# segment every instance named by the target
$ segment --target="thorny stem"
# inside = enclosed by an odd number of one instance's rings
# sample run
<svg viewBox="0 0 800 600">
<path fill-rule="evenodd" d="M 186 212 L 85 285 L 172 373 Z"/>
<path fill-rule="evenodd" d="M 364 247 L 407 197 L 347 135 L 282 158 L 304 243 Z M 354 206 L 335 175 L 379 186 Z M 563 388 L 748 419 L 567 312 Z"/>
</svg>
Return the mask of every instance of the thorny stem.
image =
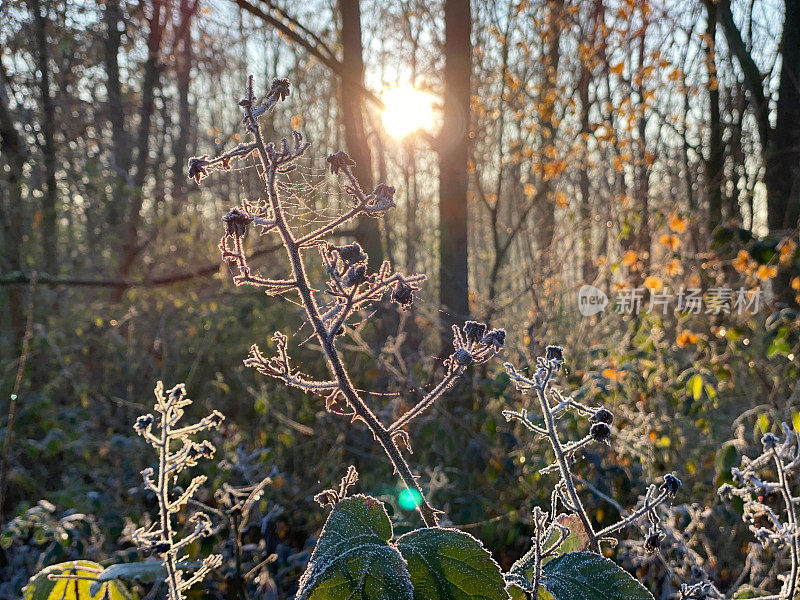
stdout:
<svg viewBox="0 0 800 600">
<path fill-rule="evenodd" d="M 545 394 L 546 389 L 553 372 L 552 367 L 548 365 L 542 385 L 534 387 L 536 392 L 544 418 L 547 434 L 557 460 L 562 479 L 574 509 L 578 515 L 589 537 L 589 544 L 592 550 L 600 552 L 598 538 L 577 492 L 558 432 L 552 410 Z"/>
<path fill-rule="evenodd" d="M 162 542 L 172 543 L 172 531 L 169 505 L 167 463 L 170 451 L 170 424 L 172 411 L 168 409 L 163 413 L 161 421 L 161 438 L 159 442 L 159 463 L 157 493 L 161 528 L 161 534 L 160 538 Z M 167 581 L 169 589 L 169 598 L 175 599 L 180 597 L 179 584 L 179 576 L 176 566 L 175 552 L 171 547 L 165 555 L 164 563 L 167 570 Z"/>
<path fill-rule="evenodd" d="M 796 509 L 794 500 L 792 496 L 782 460 L 778 454 L 777 448 L 773 448 L 772 452 L 778 476 L 778 481 L 783 499 L 786 506 L 790 538 L 791 570 L 789 576 L 785 582 L 785 598 L 789 600 L 794 600 L 797 585 L 799 564 L 798 559 L 800 555 L 800 549 L 798 546 L 798 524 Z"/>
<path fill-rule="evenodd" d="M 640 508 L 631 512 L 628 516 L 616 523 L 607 527 L 596 534 L 600 540 L 611 534 L 621 530 L 632 524 L 650 511 L 659 506 L 670 496 L 669 492 L 664 490 L 657 496 L 653 497 L 648 494 Z"/>
<path fill-rule="evenodd" d="M 356 391 L 342 363 L 333 338 L 328 332 L 320 317 L 319 309 L 312 293 L 300 251 L 301 245 L 299 241 L 295 240 L 285 220 L 275 183 L 278 165 L 270 159 L 251 105 L 246 107 L 248 118 L 253 126 L 248 129 L 253 133 L 275 222 L 290 261 L 295 284 L 308 317 L 321 344 L 328 362 L 330 370 L 336 379 L 340 390 L 355 416 L 363 421 L 383 448 L 406 487 L 417 491 L 422 499 L 417 508 L 426 527 L 435 527 L 438 521 L 436 512 L 426 499 L 417 480 L 399 449 L 392 435 L 378 420 Z M 316 232 L 316 239 L 324 233 Z"/>
</svg>

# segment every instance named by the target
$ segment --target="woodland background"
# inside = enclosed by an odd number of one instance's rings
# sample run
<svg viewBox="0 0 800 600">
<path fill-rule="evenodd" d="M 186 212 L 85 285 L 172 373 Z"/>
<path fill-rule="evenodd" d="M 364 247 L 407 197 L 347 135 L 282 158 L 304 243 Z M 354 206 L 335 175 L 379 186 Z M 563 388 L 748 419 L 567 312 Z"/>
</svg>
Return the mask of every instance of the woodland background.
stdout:
<svg viewBox="0 0 800 600">
<path fill-rule="evenodd" d="M 71 557 L 133 556 L 130 525 L 153 504 L 137 486 L 148 455 L 130 425 L 149 406 L 154 381 L 185 382 L 199 415 L 215 407 L 227 415 L 205 500 L 214 505 L 213 488 L 274 478 L 247 539 L 275 555 L 273 597 L 290 596 L 308 548 L 324 517 L 311 497 L 342 477 L 343 465 L 358 465 L 361 489 L 387 498 L 400 522 L 417 518 L 397 502 L 399 492 L 366 431 L 350 429 L 315 398 L 292 392 L 242 367 L 250 343 L 265 343 L 276 329 L 293 332 L 298 359 L 305 353 L 300 314 L 252 289 L 234 287 L 217 251 L 223 213 L 243 199 L 257 199 L 263 189 L 252 167 L 195 183 L 186 177 L 188 156 L 219 153 L 242 139 L 238 102 L 250 72 L 263 92 L 275 76 L 292 80 L 292 95 L 265 127 L 268 140 L 299 130 L 314 145 L 285 192 L 297 218 L 315 222 L 348 208 L 346 195 L 326 173 L 325 156 L 343 148 L 358 162 L 356 173 L 366 190 L 383 181 L 397 188 L 397 207 L 384 219 L 358 221 L 343 239 L 358 238 L 375 263 L 386 257 L 408 272 L 426 272 L 430 277 L 412 311 L 380 310 L 344 343 L 360 387 L 383 392 L 372 399 L 388 412 L 423 390 L 450 343 L 449 325 L 472 316 L 508 330 L 507 359 L 528 364 L 551 342 L 564 345 L 568 365 L 562 381 L 585 401 L 615 405 L 620 434 L 605 453 L 589 453 L 578 471 L 595 496 L 593 512 L 601 523 L 616 511 L 601 495 L 627 498 L 664 472 L 675 470 L 686 484 L 679 501 L 704 507 L 710 515 L 692 539 L 717 581 L 730 584 L 741 568 L 747 541 L 732 507 L 719 503 L 714 492 L 751 442 L 784 420 L 800 422 L 799 222 L 800 216 L 800 3 L 788 0 L 560 0 L 436 1 L 108 0 L 100 3 L 51 0 L 14 0 L 0 4 L 0 320 L 0 434 L 3 444 L 0 502 L 0 595 L 11 598 L 38 567 Z M 531 507 L 548 501 L 538 471 L 549 460 L 535 443 L 500 415 L 515 395 L 499 360 L 476 371 L 418 426 L 416 460 L 424 469 L 424 485 L 453 522 L 484 540 L 504 567 L 525 550 Z M 613 313 L 581 317 L 576 292 L 587 282 L 605 291 L 612 303 L 620 290 L 643 287 L 650 293 L 685 288 L 763 289 L 767 302 L 756 314 Z M 381 92 L 407 82 L 437 99 L 435 125 L 398 140 L 381 123 Z M 282 274 L 283 255 L 262 240 L 257 260 L 264 274 Z M 322 373 L 326 366 L 309 350 L 305 370 Z M 658 578 L 656 566 L 639 564 L 640 576 Z"/>
</svg>

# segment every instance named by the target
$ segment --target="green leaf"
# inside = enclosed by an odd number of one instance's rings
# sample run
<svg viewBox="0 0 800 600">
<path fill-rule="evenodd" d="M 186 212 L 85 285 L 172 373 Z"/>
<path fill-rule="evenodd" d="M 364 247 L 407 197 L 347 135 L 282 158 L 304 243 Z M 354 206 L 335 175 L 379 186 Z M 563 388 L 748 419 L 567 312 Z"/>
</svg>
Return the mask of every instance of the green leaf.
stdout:
<svg viewBox="0 0 800 600">
<path fill-rule="evenodd" d="M 413 594 L 410 577 L 402 556 L 388 542 L 392 535 L 391 523 L 382 503 L 374 498 L 358 495 L 344 499 L 336 505 L 329 516 L 301 581 L 297 600 L 412 600 Z"/>
<path fill-rule="evenodd" d="M 413 530 L 397 539 L 397 548 L 407 561 L 416 600 L 498 600 L 508 598 L 501 570 L 490 554 L 476 538 L 462 531 L 439 528 Z"/>
<path fill-rule="evenodd" d="M 97 576 L 95 582 L 91 584 L 90 592 L 94 595 L 103 582 L 118 580 L 132 583 L 137 582 L 151 584 L 166 580 L 167 573 L 166 568 L 160 560 L 146 560 L 137 562 L 113 564 L 103 570 Z M 176 566 L 181 570 L 198 568 L 203 565 L 201 561 L 179 561 Z"/>
<path fill-rule="evenodd" d="M 542 570 L 542 584 L 556 600 L 653 600 L 652 594 L 639 582 L 609 559 L 591 552 L 573 552 L 561 556 L 545 565 Z"/>
<path fill-rule="evenodd" d="M 131 600 L 133 596 L 124 585 L 115 581 L 108 581 L 99 586 L 95 586 L 93 580 L 104 570 L 101 565 L 92 561 L 78 560 L 58 564 L 45 568 L 34 576 L 23 590 L 23 600 Z M 51 575 L 59 578 L 50 579 Z"/>
<path fill-rule="evenodd" d="M 556 523 L 569 528 L 569 534 L 561 542 L 556 549 L 552 546 L 558 541 L 560 534 L 558 530 L 553 531 L 549 538 L 543 543 L 542 552 L 547 555 L 552 548 L 556 553 L 542 559 L 540 563 L 545 564 L 556 557 L 566 553 L 584 550 L 588 547 L 589 537 L 579 517 L 574 514 L 561 514 L 556 517 Z M 513 564 L 508 574 L 521 577 L 526 581 L 530 582 L 534 579 L 535 560 L 535 550 L 532 546 L 531 549 Z"/>
<path fill-rule="evenodd" d="M 736 600 L 741 600 L 757 598 L 762 597 L 768 595 L 768 594 L 761 592 L 750 586 L 746 585 L 737 590 L 732 597 Z"/>
</svg>

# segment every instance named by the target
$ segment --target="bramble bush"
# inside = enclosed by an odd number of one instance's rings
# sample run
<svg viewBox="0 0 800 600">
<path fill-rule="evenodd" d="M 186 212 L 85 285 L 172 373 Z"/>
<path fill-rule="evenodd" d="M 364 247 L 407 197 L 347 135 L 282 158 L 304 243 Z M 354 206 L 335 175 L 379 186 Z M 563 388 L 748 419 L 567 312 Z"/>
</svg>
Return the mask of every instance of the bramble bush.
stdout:
<svg viewBox="0 0 800 600">
<path fill-rule="evenodd" d="M 800 461 L 799 434 L 785 425 L 783 439 L 766 433 L 761 456 L 743 461 L 719 492 L 742 502 L 739 508 L 761 546 L 753 546 L 746 569 L 727 593 L 722 593 L 704 570 L 705 557 L 693 549 L 693 529 L 703 512 L 670 504 L 681 488 L 680 478 L 669 472 L 647 486 L 631 509 L 605 495 L 619 517 L 602 523 L 586 506 L 585 489 L 603 495 L 574 471 L 591 448 L 609 447 L 618 430 L 613 408 L 565 391 L 559 383 L 565 360 L 562 347 L 550 345 L 529 371 L 505 362 L 505 374 L 494 381 L 504 398 L 531 400 L 501 413 L 548 449 L 529 458 L 538 466 L 537 484 L 549 483 L 549 508 L 533 506 L 528 550 L 504 571 L 477 537 L 455 527 L 433 500 L 434 475 L 423 476 L 409 461 L 414 445 L 411 424 L 442 400 L 443 395 L 476 366 L 486 365 L 504 351 L 507 331 L 472 320 L 453 328 L 453 347 L 438 378 L 420 398 L 376 407 L 372 399 L 380 396 L 357 387 L 355 368 L 338 343 L 372 314 L 370 308 L 388 298 L 404 311 L 410 310 L 425 276 L 395 272 L 388 260 L 371 273 L 366 254 L 358 243 L 334 245 L 338 229 L 361 215 L 379 217 L 394 206 L 394 188 L 383 183 L 364 191 L 352 173 L 353 160 L 341 150 L 326 158 L 332 175 L 340 177 L 353 205 L 342 214 L 309 231 L 287 215 L 279 182 L 290 175 L 309 146 L 298 132 L 276 144 L 263 139 L 259 122 L 291 93 L 288 79 L 275 80 L 263 101 L 257 101 L 251 77 L 241 102 L 245 130 L 251 140 L 218 157 L 198 156 L 189 160 L 189 176 L 199 182 L 216 170 L 230 171 L 232 162 L 255 156 L 267 197 L 233 208 L 223 216 L 222 259 L 234 269 L 233 283 L 263 289 L 267 295 L 285 297 L 301 309 L 307 344 L 324 356 L 328 375 L 309 375 L 290 354 L 289 335 L 275 331 L 269 353 L 254 343 L 244 365 L 321 401 L 327 412 L 367 431 L 371 442 L 385 454 L 387 469 L 401 480 L 405 504 L 415 507 L 422 527 L 392 524 L 393 507 L 376 497 L 352 492 L 360 477 L 354 466 L 347 467 L 339 485 L 316 494 L 316 501 L 331 510 L 313 549 L 280 559 L 297 577 L 296 599 L 520 599 L 589 600 L 654 598 L 649 589 L 607 556 L 615 556 L 637 570 L 656 555 L 679 586 L 662 586 L 660 595 L 695 599 L 761 597 L 788 600 L 795 598 L 800 567 L 796 497 L 792 489 Z M 244 485 L 219 482 L 214 509 L 204 488 L 207 476 L 178 477 L 215 455 L 215 445 L 196 436 L 221 427 L 224 417 L 217 409 L 191 426 L 180 422 L 191 403 L 182 384 L 165 391 L 160 381 L 155 390 L 155 413 L 139 416 L 133 428 L 157 453 L 157 464 L 142 471 L 145 491 L 150 492 L 154 510 L 127 528 L 129 541 L 154 559 L 117 561 L 106 567 L 79 555 L 40 571 L 23 591 L 27 599 L 129 598 L 143 590 L 151 598 L 164 589 L 169 600 L 194 595 L 193 586 L 210 577 L 225 576 L 230 597 L 249 598 L 254 582 L 262 597 L 276 597 L 268 566 L 276 548 L 247 542 L 252 510 L 263 499 L 273 476 L 253 482 L 252 456 L 241 448 L 224 447 L 226 460 L 250 480 Z M 253 233 L 278 239 L 286 254 L 287 273 L 280 278 L 263 277 L 247 258 Z M 11 531 L 38 527 L 69 536 L 84 520 L 85 535 L 98 535 L 90 518 L 55 521 L 45 506 L 11 522 Z M 775 555 L 768 570 L 756 548 L 764 546 Z M 220 549 L 208 546 L 224 529 L 229 536 Z M 263 539 L 275 520 L 265 518 L 261 523 Z M 315 272 L 326 276 L 324 286 L 311 282 Z M 660 553 L 667 540 L 674 564 Z M 766 590 L 778 578 L 781 589 L 774 594 Z M 322 267 L 308 268 L 313 256 Z M 701 380 L 699 393 L 710 393 Z M 614 447 L 615 457 L 626 453 Z"/>
</svg>

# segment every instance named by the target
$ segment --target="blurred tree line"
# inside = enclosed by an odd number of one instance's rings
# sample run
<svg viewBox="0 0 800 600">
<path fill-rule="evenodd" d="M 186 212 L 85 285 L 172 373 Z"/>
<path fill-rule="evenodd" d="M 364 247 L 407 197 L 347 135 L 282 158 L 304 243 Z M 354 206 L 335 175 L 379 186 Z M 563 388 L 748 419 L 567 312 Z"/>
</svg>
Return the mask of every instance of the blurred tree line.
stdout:
<svg viewBox="0 0 800 600">
<path fill-rule="evenodd" d="M 199 188 L 186 178 L 188 156 L 219 153 L 243 140 L 235 105 L 251 72 L 263 92 L 273 77 L 288 77 L 294 86 L 285 110 L 265 126 L 267 139 L 277 139 L 294 127 L 313 143 L 311 156 L 285 191 L 300 220 L 346 209 L 342 191 L 324 178 L 325 156 L 343 148 L 358 162 L 356 174 L 366 190 L 383 181 L 398 188 L 396 209 L 381 221 L 359 220 L 347 233 L 367 249 L 376 265 L 380 257 L 432 278 L 413 314 L 380 313 L 381 327 L 367 328 L 352 341 L 353 360 L 382 356 L 381 369 L 367 369 L 360 385 L 422 390 L 415 366 L 449 345 L 449 325 L 471 315 L 511 330 L 511 351 L 529 359 L 550 342 L 563 342 L 581 368 L 569 375 L 585 394 L 600 393 L 631 404 L 629 419 L 643 437 L 662 441 L 656 462 L 667 463 L 684 431 L 668 433 L 674 422 L 645 420 L 656 405 L 688 415 L 689 428 L 724 439 L 737 410 L 764 402 L 779 413 L 797 406 L 798 333 L 800 182 L 800 4 L 787 0 L 442 0 L 353 0 L 290 2 L 267 0 L 11 0 L 0 5 L 0 180 L 3 429 L 9 440 L 7 411 L 27 327 L 32 342 L 19 396 L 18 441 L 12 446 L 6 515 L 62 486 L 61 503 L 81 505 L 66 489 L 99 487 L 112 498 L 123 490 L 79 468 L 78 461 L 93 455 L 113 473 L 119 459 L 101 440 L 124 433 L 155 378 L 186 382 L 193 397 L 217 406 L 242 430 L 228 431 L 230 443 L 269 447 L 264 461 L 291 473 L 313 463 L 307 481 L 335 478 L 316 457 L 342 451 L 327 446 L 315 422 L 331 428 L 325 435 L 344 436 L 309 399 L 294 400 L 240 368 L 249 343 L 266 339 L 286 320 L 301 321 L 249 290 L 234 290 L 218 257 L 219 218 L 230 207 L 263 193 L 254 169 L 245 167 L 232 177 L 208 178 Z M 499 431 L 501 419 L 483 417 L 510 393 L 500 374 L 484 371 L 442 407 L 430 435 L 468 435 L 464 462 L 428 474 L 432 480 L 462 481 L 450 493 L 464 520 L 483 518 L 472 510 L 524 469 L 526 481 L 494 508 L 501 514 L 532 492 L 536 471 L 510 454 L 517 442 Z M 580 317 L 576 290 L 588 282 L 612 297 L 622 289 L 764 288 L 768 307 L 758 315 L 646 315 Z M 436 127 L 394 140 L 381 123 L 381 91 L 405 82 L 436 97 Z M 445 437 L 432 445 L 432 456 L 458 456 L 463 441 Z M 254 252 L 265 272 L 281 272 L 266 241 Z M 348 455 L 370 460 L 369 443 L 347 438 Z M 714 474 L 713 449 L 694 468 Z M 720 410 L 713 418 L 693 412 L 701 402 Z"/>
</svg>

